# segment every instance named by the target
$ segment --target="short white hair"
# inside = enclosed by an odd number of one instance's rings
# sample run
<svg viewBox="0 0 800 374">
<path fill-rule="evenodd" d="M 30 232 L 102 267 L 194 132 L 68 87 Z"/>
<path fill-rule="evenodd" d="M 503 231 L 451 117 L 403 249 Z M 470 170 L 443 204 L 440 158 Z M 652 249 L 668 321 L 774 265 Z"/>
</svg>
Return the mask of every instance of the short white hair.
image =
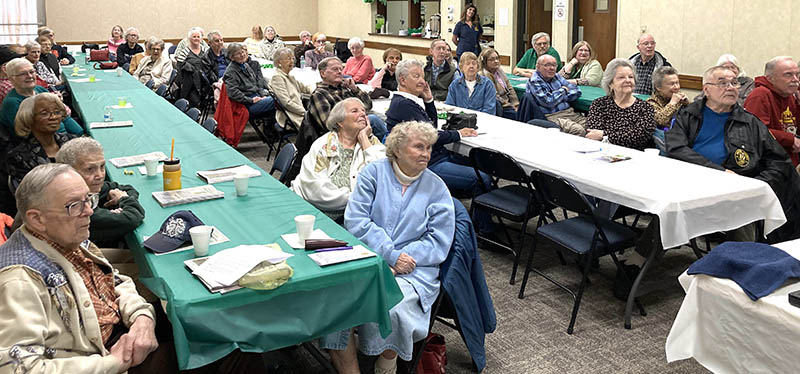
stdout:
<svg viewBox="0 0 800 374">
<path fill-rule="evenodd" d="M 124 37 L 126 40 L 129 35 L 130 34 L 134 32 L 137 34 L 137 37 L 141 36 L 138 34 L 140 34 L 138 29 L 134 27 L 129 27 L 125 32 L 123 37 Z"/>
<path fill-rule="evenodd" d="M 397 80 L 401 77 L 406 78 L 413 67 L 419 67 L 420 69 L 424 69 L 424 65 L 419 61 L 415 59 L 407 59 L 399 62 L 396 67 L 395 72 Z"/>
<path fill-rule="evenodd" d="M 769 77 L 772 73 L 777 63 L 789 60 L 793 61 L 793 58 L 790 56 L 776 56 L 768 61 L 765 65 L 765 71 L 764 75 Z"/>
<path fill-rule="evenodd" d="M 551 40 L 550 36 L 548 33 L 544 32 L 540 32 L 535 34 L 534 34 L 531 39 L 531 45 L 533 46 L 535 43 L 535 41 L 543 37 L 546 39 L 548 44 L 550 44 Z"/>
<path fill-rule="evenodd" d="M 195 33 L 199 32 L 201 37 L 201 39 L 204 35 L 205 34 L 203 29 L 201 27 L 197 26 L 195 26 L 190 29 L 187 35 L 188 38 L 192 38 L 190 37 Z"/>
<path fill-rule="evenodd" d="M 39 47 L 37 48 L 41 48 L 41 45 L 37 42 L 35 40 L 31 40 L 26 43 L 24 47 L 28 53 L 33 49 Z"/>
<path fill-rule="evenodd" d="M 348 49 L 352 48 L 353 46 L 357 44 L 362 48 L 366 47 L 364 42 L 361 38 L 357 37 L 353 37 L 349 39 L 348 44 Z"/>
<path fill-rule="evenodd" d="M 20 70 L 27 66 L 33 67 L 32 63 L 24 57 L 20 57 L 13 59 L 6 64 L 5 68 L 7 75 L 11 76 L 19 74 Z"/>
<path fill-rule="evenodd" d="M 612 93 L 611 84 L 616 74 L 617 70 L 621 67 L 627 67 L 631 69 L 634 73 L 634 85 L 636 77 L 635 73 L 635 69 L 629 60 L 624 58 L 615 58 L 608 63 L 602 77 L 601 82 L 601 86 L 607 95 L 611 95 Z"/>
<path fill-rule="evenodd" d="M 103 146 L 96 140 L 89 137 L 79 137 L 68 141 L 61 146 L 55 157 L 56 162 L 66 164 L 75 167 L 77 166 L 78 160 L 81 156 L 92 155 L 104 155 Z"/>
</svg>

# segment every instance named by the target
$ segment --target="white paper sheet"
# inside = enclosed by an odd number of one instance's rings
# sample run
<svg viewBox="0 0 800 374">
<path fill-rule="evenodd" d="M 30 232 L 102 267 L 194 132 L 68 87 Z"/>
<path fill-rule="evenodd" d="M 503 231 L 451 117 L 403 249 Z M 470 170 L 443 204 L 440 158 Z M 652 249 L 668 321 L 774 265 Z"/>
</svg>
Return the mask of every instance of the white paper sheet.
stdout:
<svg viewBox="0 0 800 374">
<path fill-rule="evenodd" d="M 273 264 L 280 263 L 293 255 L 262 245 L 242 245 L 218 252 L 212 256 L 200 266 L 194 273 L 206 279 L 215 281 L 225 286 L 230 286 L 263 261 L 268 261 Z"/>
<path fill-rule="evenodd" d="M 300 243 L 297 233 L 282 234 L 281 236 L 286 243 L 293 248 L 298 249 L 305 249 L 305 243 Z M 309 239 L 332 239 L 325 232 L 320 229 L 315 229 L 310 236 Z"/>
</svg>

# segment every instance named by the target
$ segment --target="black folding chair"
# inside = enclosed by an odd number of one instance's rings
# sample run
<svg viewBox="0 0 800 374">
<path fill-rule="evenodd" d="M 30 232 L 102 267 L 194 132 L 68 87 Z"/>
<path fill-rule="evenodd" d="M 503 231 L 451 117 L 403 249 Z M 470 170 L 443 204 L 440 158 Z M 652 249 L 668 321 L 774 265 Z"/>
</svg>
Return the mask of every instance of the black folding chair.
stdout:
<svg viewBox="0 0 800 374">
<path fill-rule="evenodd" d="M 155 84 L 154 79 L 153 81 L 152 79 L 147 82 L 146 82 L 145 86 L 149 89 L 151 89 L 153 88 Z"/>
<path fill-rule="evenodd" d="M 276 115 L 276 120 L 273 124 L 273 126 L 278 143 L 276 149 L 282 149 L 284 143 L 288 143 L 290 138 L 297 135 L 299 126 L 294 123 L 288 115 L 285 108 L 278 98 L 274 93 L 270 92 L 271 97 L 273 98 L 276 112 L 282 112 L 286 119 L 282 126 L 278 123 Z M 268 162 L 274 149 L 270 146 L 268 151 L 267 160 Z"/>
<path fill-rule="evenodd" d="M 282 173 L 278 179 L 278 181 L 285 185 L 289 184 L 288 176 L 289 176 L 288 170 L 294 160 L 296 153 L 297 149 L 293 143 L 287 143 L 281 150 L 277 155 L 274 162 L 272 167 L 269 173 L 271 176 L 275 171 L 279 171 Z"/>
<path fill-rule="evenodd" d="M 524 292 L 530 271 L 535 272 L 569 293 L 575 300 L 567 333 L 572 334 L 582 297 L 588 278 L 591 260 L 606 254 L 610 255 L 618 269 L 623 275 L 626 282 L 631 283 L 621 266 L 615 253 L 635 245 L 637 234 L 625 225 L 600 216 L 595 211 L 595 205 L 570 182 L 558 176 L 542 171 L 533 171 L 530 176 L 536 188 L 545 202 L 579 214 L 578 216 L 544 225 L 543 217 L 540 216 L 519 294 L 521 300 L 524 296 Z M 556 244 L 565 250 L 579 256 L 582 269 L 582 277 L 577 294 L 532 266 L 537 237 L 542 237 Z M 637 299 L 636 304 L 644 316 L 644 310 Z"/>
<path fill-rule="evenodd" d="M 528 175 L 516 161 L 507 154 L 486 148 L 472 148 L 469 154 L 483 192 L 475 195 L 472 200 L 469 213 L 475 222 L 475 209 L 481 209 L 497 217 L 507 240 L 504 244 L 478 235 L 479 238 L 497 245 L 508 250 L 513 253 L 515 257 L 510 280 L 510 284 L 514 284 L 518 266 L 520 261 L 527 224 L 530 218 L 539 214 L 542 206 L 536 196 Z M 521 227 L 516 248 L 512 248 L 512 240 L 508 230 L 503 223 L 503 218 L 516 222 L 521 222 Z M 480 172 L 488 174 L 492 181 L 490 186 L 486 186 Z M 498 183 L 501 179 L 517 183 L 516 184 L 499 187 Z M 549 214 L 554 222 L 555 217 Z"/>
<path fill-rule="evenodd" d="M 166 85 L 162 85 L 157 88 L 156 93 L 158 95 L 166 98 L 167 87 Z"/>
</svg>

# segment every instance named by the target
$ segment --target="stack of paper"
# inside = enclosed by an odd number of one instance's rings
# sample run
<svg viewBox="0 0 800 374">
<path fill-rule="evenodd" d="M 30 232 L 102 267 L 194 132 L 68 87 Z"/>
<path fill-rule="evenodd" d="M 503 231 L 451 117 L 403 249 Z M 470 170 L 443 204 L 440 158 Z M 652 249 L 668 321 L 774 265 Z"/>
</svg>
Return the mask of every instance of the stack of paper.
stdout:
<svg viewBox="0 0 800 374">
<path fill-rule="evenodd" d="M 139 165 L 144 164 L 145 159 L 152 156 L 157 158 L 161 161 L 166 160 L 167 156 L 161 151 L 154 152 L 132 156 L 121 157 L 113 158 L 109 160 L 114 166 L 118 168 L 127 167 L 135 165 Z"/>
<path fill-rule="evenodd" d="M 223 182 L 232 181 L 237 174 L 244 174 L 250 177 L 257 177 L 261 175 L 261 172 L 247 165 L 239 165 L 237 166 L 220 168 L 218 169 L 203 171 L 198 171 L 197 174 L 200 178 L 211 184 Z"/>
<path fill-rule="evenodd" d="M 352 249 L 315 252 L 307 256 L 320 266 L 325 266 L 345 262 L 376 256 L 377 255 L 373 252 L 360 245 L 356 245 Z"/>
<path fill-rule="evenodd" d="M 224 198 L 224 192 L 217 190 L 213 185 L 205 185 L 177 190 L 152 192 L 152 195 L 162 207 L 166 207 L 201 201 Z"/>
<path fill-rule="evenodd" d="M 284 261 L 293 255 L 281 251 L 277 245 L 242 245 L 224 250 L 216 253 L 194 269 L 193 274 L 199 277 L 205 283 L 213 288 L 227 287 L 236 286 L 236 282 L 243 276 L 259 264 L 265 261 L 275 264 Z"/>
</svg>

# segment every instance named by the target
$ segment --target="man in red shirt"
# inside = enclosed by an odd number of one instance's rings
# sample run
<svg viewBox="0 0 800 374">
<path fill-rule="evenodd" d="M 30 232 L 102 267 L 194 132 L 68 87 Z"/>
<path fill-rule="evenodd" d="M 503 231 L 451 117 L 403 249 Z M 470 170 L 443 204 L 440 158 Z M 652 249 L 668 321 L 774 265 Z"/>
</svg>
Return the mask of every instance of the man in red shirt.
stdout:
<svg viewBox="0 0 800 374">
<path fill-rule="evenodd" d="M 744 103 L 745 109 L 759 118 L 769 129 L 771 134 L 791 157 L 793 165 L 797 166 L 799 161 L 798 154 L 800 150 L 800 140 L 797 136 L 797 122 L 800 117 L 800 105 L 797 95 L 800 82 L 800 69 L 795 61 L 789 56 L 780 56 L 772 59 L 766 63 L 764 76 L 755 77 L 755 88 L 748 96 Z"/>
</svg>

